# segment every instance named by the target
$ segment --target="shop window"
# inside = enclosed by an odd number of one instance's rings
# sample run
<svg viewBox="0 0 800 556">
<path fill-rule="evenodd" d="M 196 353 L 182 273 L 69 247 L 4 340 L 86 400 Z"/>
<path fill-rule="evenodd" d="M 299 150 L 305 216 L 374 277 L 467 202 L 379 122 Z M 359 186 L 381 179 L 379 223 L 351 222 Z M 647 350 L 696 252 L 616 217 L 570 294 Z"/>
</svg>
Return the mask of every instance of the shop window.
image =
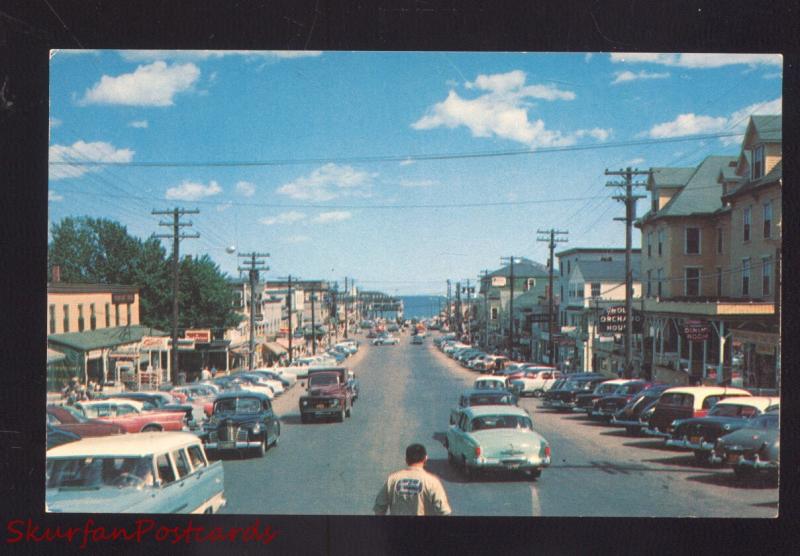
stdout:
<svg viewBox="0 0 800 556">
<path fill-rule="evenodd" d="M 90 305 L 90 329 L 95 331 L 97 322 L 96 321 L 96 315 L 95 304 L 93 303 L 91 304 Z"/>
<path fill-rule="evenodd" d="M 55 305 L 51 304 L 49 307 L 49 334 L 56 334 L 56 316 Z"/>
<path fill-rule="evenodd" d="M 69 305 L 63 305 L 63 332 L 65 333 L 69 332 L 70 327 L 69 324 Z"/>
<path fill-rule="evenodd" d="M 741 292 L 742 296 L 749 296 L 750 294 L 749 288 L 750 282 L 750 259 L 746 258 L 742 260 L 741 276 L 742 278 L 741 288 Z"/>
<path fill-rule="evenodd" d="M 685 254 L 690 255 L 699 255 L 701 252 L 701 232 L 699 228 L 693 227 L 687 227 L 685 230 Z"/>
<path fill-rule="evenodd" d="M 685 296 L 698 296 L 700 293 L 700 268 L 685 268 Z"/>
<path fill-rule="evenodd" d="M 769 296 L 771 293 L 772 271 L 772 264 L 768 256 L 762 259 L 762 296 Z"/>
<path fill-rule="evenodd" d="M 747 207 L 743 209 L 743 241 L 746 242 L 750 241 L 751 212 L 751 207 Z"/>
<path fill-rule="evenodd" d="M 110 316 L 111 314 L 110 303 L 106 303 L 105 306 L 105 327 L 108 328 L 111 326 L 110 323 Z"/>
<path fill-rule="evenodd" d="M 763 235 L 764 239 L 771 238 L 772 209 L 772 203 L 768 202 L 763 205 Z"/>
</svg>

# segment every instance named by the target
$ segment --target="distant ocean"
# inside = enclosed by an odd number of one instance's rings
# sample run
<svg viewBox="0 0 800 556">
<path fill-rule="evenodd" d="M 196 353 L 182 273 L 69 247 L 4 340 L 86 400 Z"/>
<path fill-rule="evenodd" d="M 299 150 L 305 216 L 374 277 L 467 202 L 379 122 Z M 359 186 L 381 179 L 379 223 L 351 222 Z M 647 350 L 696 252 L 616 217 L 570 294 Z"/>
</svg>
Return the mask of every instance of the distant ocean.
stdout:
<svg viewBox="0 0 800 556">
<path fill-rule="evenodd" d="M 444 308 L 446 304 L 446 296 L 441 296 L 420 295 L 416 296 L 399 296 L 404 305 L 404 319 L 415 319 L 429 318 L 437 315 L 440 307 Z"/>
</svg>

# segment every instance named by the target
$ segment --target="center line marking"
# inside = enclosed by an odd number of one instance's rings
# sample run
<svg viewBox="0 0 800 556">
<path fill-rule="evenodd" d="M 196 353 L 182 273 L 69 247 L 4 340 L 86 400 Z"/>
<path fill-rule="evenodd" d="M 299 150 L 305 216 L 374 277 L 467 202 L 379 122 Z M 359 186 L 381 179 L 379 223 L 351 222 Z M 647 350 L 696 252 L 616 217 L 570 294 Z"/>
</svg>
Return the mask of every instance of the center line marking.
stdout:
<svg viewBox="0 0 800 556">
<path fill-rule="evenodd" d="M 537 490 L 535 485 L 531 485 L 529 486 L 531 493 L 531 501 L 532 511 L 531 515 L 535 517 L 541 516 L 541 506 Z"/>
</svg>

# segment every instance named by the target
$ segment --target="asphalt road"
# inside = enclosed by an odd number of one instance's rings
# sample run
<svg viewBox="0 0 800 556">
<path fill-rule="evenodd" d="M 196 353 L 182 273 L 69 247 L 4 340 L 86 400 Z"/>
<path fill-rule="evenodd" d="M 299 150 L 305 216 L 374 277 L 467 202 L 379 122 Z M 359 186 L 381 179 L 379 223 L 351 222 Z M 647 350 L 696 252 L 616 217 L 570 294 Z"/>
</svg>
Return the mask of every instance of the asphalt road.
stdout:
<svg viewBox="0 0 800 556">
<path fill-rule="evenodd" d="M 273 403 L 282 420 L 280 446 L 270 449 L 264 458 L 225 456 L 225 495 L 229 503 L 222 513 L 371 515 L 374 498 L 388 474 L 404 466 L 404 449 L 414 441 L 426 445 L 430 457 L 426 469 L 442 479 L 455 515 L 519 516 L 736 517 L 773 517 L 777 514 L 778 488 L 765 482 L 736 483 L 729 469 L 696 467 L 691 453 L 663 449 L 660 441 L 625 436 L 624 431 L 596 424 L 577 414 L 555 413 L 539 408 L 539 401 L 528 397 L 520 401 L 533 415 L 535 427 L 551 444 L 554 462 L 535 483 L 515 476 L 489 476 L 467 483 L 456 469 L 449 467 L 442 443 L 451 411 L 461 391 L 469 387 L 477 375 L 442 354 L 426 339 L 424 345 L 411 345 L 407 334 L 397 346 L 368 346 L 362 334 L 360 351 L 346 362 L 360 381 L 361 393 L 350 418 L 343 423 L 300 424 L 298 402 L 303 390 L 299 383 Z"/>
</svg>

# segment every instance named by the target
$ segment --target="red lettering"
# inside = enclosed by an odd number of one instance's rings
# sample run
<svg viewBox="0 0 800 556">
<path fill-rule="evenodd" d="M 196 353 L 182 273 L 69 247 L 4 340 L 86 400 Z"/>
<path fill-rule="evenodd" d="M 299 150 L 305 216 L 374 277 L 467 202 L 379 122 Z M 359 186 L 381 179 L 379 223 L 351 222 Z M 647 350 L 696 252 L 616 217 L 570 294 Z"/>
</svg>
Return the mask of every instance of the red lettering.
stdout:
<svg viewBox="0 0 800 556">
<path fill-rule="evenodd" d="M 161 526 L 157 531 L 155 537 L 157 541 L 162 542 L 166 540 L 169 534 L 169 529 L 163 526 Z"/>
<path fill-rule="evenodd" d="M 34 525 L 31 519 L 27 519 L 26 541 L 40 542 L 41 538 L 36 538 L 36 533 L 40 529 L 38 525 Z"/>
<path fill-rule="evenodd" d="M 213 542 L 217 542 L 225 540 L 225 536 L 220 527 L 216 527 L 210 531 L 208 536 L 206 540 Z"/>
<path fill-rule="evenodd" d="M 136 539 L 137 537 L 137 542 L 141 543 L 142 539 L 146 533 L 149 533 L 155 526 L 155 521 L 151 519 L 138 519 L 136 522 L 137 528 Z M 146 529 L 142 526 L 147 526 Z"/>
<path fill-rule="evenodd" d="M 7 523 L 7 529 L 9 533 L 14 533 L 18 536 L 15 538 L 8 538 L 6 542 L 11 544 L 19 542 L 23 539 L 24 535 L 22 531 L 15 529 L 15 524 L 24 524 L 24 521 L 20 519 L 15 519 L 17 520 L 12 520 Z"/>
<path fill-rule="evenodd" d="M 229 530 L 229 531 L 227 535 L 227 540 L 231 541 L 235 541 L 238 534 L 243 531 L 243 528 L 239 527 L 234 527 Z"/>
<path fill-rule="evenodd" d="M 259 529 L 260 522 L 257 518 L 250 526 L 246 528 L 242 535 L 242 540 L 245 542 L 249 542 L 256 539 L 261 540 L 261 535 Z"/>
<path fill-rule="evenodd" d="M 267 525 L 263 532 L 262 537 L 262 544 L 269 544 L 277 537 L 278 533 L 277 531 L 272 532 L 271 526 Z"/>
</svg>

